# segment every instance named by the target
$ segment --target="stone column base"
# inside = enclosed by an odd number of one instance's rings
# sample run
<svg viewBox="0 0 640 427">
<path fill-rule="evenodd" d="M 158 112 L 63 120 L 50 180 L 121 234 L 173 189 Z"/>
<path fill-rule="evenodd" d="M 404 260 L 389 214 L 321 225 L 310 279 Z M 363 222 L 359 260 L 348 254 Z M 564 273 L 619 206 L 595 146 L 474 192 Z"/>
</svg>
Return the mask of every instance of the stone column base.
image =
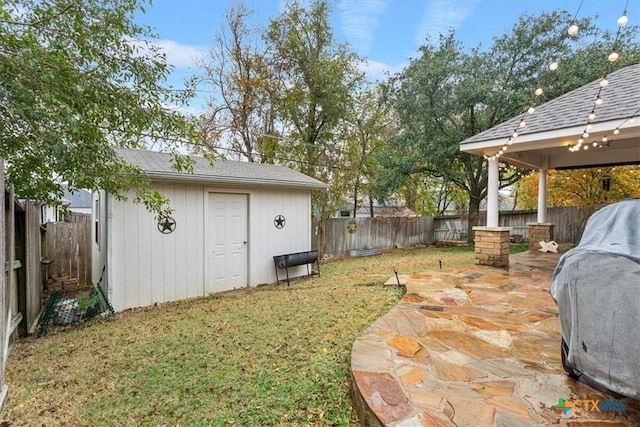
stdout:
<svg viewBox="0 0 640 427">
<path fill-rule="evenodd" d="M 538 251 L 541 247 L 539 243 L 541 241 L 549 242 L 548 241 L 554 240 L 554 224 L 548 223 L 527 223 L 529 236 L 529 251 Z"/>
<path fill-rule="evenodd" d="M 512 228 L 506 227 L 473 227 L 475 234 L 475 264 L 480 265 L 485 265 L 497 267 L 509 267 L 510 232 Z"/>
</svg>

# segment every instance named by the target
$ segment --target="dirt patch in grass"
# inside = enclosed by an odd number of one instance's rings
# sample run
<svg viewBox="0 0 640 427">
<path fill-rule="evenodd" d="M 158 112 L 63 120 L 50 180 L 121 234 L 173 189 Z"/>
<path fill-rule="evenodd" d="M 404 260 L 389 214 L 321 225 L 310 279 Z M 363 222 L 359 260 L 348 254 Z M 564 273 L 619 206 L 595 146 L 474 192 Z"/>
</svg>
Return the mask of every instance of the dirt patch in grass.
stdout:
<svg viewBox="0 0 640 427">
<path fill-rule="evenodd" d="M 348 374 L 352 342 L 363 330 L 397 303 L 400 293 L 397 288 L 380 286 L 397 268 L 399 275 L 439 268 L 440 260 L 445 268 L 473 264 L 473 248 L 426 248 L 391 252 L 372 257 L 335 260 L 321 265 L 321 276 L 292 282 L 290 287 L 270 285 L 214 296 L 119 313 L 113 320 L 100 321 L 81 328 L 53 334 L 39 339 L 26 339 L 15 345 L 7 363 L 9 398 L 2 416 L 3 421 L 17 425 L 250 425 L 349 425 L 357 422 L 348 395 Z"/>
</svg>

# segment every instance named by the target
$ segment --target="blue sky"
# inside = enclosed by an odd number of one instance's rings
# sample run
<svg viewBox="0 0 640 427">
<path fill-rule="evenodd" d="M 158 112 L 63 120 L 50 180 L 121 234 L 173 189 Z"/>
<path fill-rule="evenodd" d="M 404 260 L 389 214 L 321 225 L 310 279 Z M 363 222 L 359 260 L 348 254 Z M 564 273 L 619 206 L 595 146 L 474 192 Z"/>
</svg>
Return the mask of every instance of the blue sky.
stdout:
<svg viewBox="0 0 640 427">
<path fill-rule="evenodd" d="M 523 13 L 537 14 L 542 11 L 565 10 L 577 18 L 599 15 L 596 22 L 602 28 L 615 32 L 618 28 L 616 22 L 628 3 L 627 12 L 630 24 L 640 24 L 640 0 L 584 0 L 580 8 L 581 0 L 329 0 L 332 5 L 331 23 L 336 39 L 341 42 L 348 42 L 357 53 L 367 59 L 366 72 L 372 81 L 383 78 L 385 71 L 393 73 L 400 71 L 408 64 L 409 59 L 418 55 L 418 49 L 429 35 L 435 41 L 440 33 L 445 33 L 450 29 L 455 30 L 457 39 L 470 48 L 480 44 L 485 47 L 490 46 L 493 38 L 507 32 Z M 242 2 L 233 0 L 155 0 L 145 13 L 137 16 L 137 22 L 153 26 L 170 64 L 175 67 L 170 84 L 179 88 L 184 78 L 198 72 L 196 58 L 206 52 L 213 43 L 215 33 L 221 28 L 226 11 L 232 6 Z M 247 0 L 242 3 L 255 12 L 255 23 L 266 27 L 269 19 L 279 16 L 285 4 L 285 0 Z M 198 110 L 203 102 L 202 98 L 192 101 L 193 109 Z"/>
</svg>

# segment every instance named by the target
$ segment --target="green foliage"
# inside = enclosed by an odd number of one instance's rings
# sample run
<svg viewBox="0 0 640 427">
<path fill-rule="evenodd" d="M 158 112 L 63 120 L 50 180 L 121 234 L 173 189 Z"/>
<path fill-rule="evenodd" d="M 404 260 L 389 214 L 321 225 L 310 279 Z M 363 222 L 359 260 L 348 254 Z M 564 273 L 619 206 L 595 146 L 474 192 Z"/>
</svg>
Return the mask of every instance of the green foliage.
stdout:
<svg viewBox="0 0 640 427">
<path fill-rule="evenodd" d="M 427 43 L 420 48 L 420 56 L 412 61 L 406 69 L 389 81 L 387 89 L 388 97 L 399 118 L 400 130 L 391 140 L 387 150 L 380 154 L 379 160 L 384 169 L 375 183 L 376 192 L 383 196 L 413 185 L 416 175 L 439 178 L 445 186 L 450 183 L 468 193 L 470 226 L 475 225 L 480 202 L 487 194 L 487 164 L 484 159 L 461 152 L 458 145 L 461 141 L 522 113 L 530 106 L 539 104 L 602 76 L 613 38 L 610 33 L 600 31 L 592 26 L 588 17 L 580 21 L 580 38 L 570 38 L 565 31 L 566 25 L 572 18 L 565 12 L 550 12 L 535 16 L 523 15 L 508 33 L 494 39 L 493 45 L 486 51 L 479 47 L 469 50 L 456 41 L 454 33 L 442 35 L 436 44 Z M 609 71 L 639 60 L 640 48 L 635 40 L 638 28 L 628 27 L 619 41 L 618 50 L 626 53 L 624 60 L 607 66 Z M 519 179 L 519 170 L 504 169 L 500 171 L 500 186 L 511 185 Z M 561 64 L 558 72 L 552 75 L 547 70 L 548 63 L 554 60 Z M 547 89 L 542 97 L 534 97 L 533 92 L 542 83 Z"/>
<path fill-rule="evenodd" d="M 101 0 L 41 2 L 37 0 L 15 1 L 0 0 L 0 156 L 7 160 L 7 183 L 14 184 L 18 196 L 54 204 L 58 203 L 62 184 L 66 182 L 71 190 L 82 188 L 95 190 L 101 188 L 119 194 L 128 187 L 143 188 L 148 184 L 140 172 L 127 166 L 115 154 L 114 147 L 141 147 L 148 141 L 162 140 L 166 149 L 175 152 L 179 143 L 172 142 L 190 137 L 191 126 L 188 121 L 169 106 L 180 106 L 190 93 L 172 91 L 162 86 L 170 70 L 166 64 L 164 56 L 153 44 L 151 30 L 133 23 L 133 15 L 143 7 L 138 0 L 105 1 Z M 150 193 L 144 192 L 138 195 L 144 200 Z"/>
<path fill-rule="evenodd" d="M 569 206 L 586 207 L 592 207 L 594 211 L 604 204 L 617 202 L 629 198 L 640 198 L 640 168 L 636 166 L 619 166 L 617 167 L 602 167 L 586 169 L 579 169 L 556 171 L 549 171 L 547 178 L 548 207 L 565 207 Z M 533 172 L 518 183 L 515 189 L 518 197 L 518 205 L 523 209 L 534 209 L 537 205 L 539 172 Z"/>
<path fill-rule="evenodd" d="M 352 101 L 342 121 L 338 138 L 342 143 L 341 155 L 339 163 L 341 167 L 335 171 L 333 183 L 340 194 L 348 194 L 353 202 L 353 212 L 357 211 L 365 197 L 369 200 L 374 200 L 372 184 L 376 175 L 382 171 L 380 165 L 376 160 L 376 154 L 381 151 L 387 142 L 387 138 L 394 132 L 394 119 L 388 104 L 381 100 L 381 87 L 377 86 L 358 91 L 352 95 Z M 338 193 L 331 198 L 339 198 Z"/>
<path fill-rule="evenodd" d="M 329 23 L 329 4 L 325 1 L 314 1 L 306 8 L 296 1 L 288 3 L 285 13 L 270 22 L 265 38 L 274 51 L 273 62 L 281 82 L 277 86 L 281 90 L 277 97 L 277 111 L 285 129 L 280 149 L 290 165 L 308 175 L 326 182 L 331 182 L 332 168 L 340 166 L 336 162 L 339 144 L 335 137 L 341 120 L 348 113 L 352 95 L 362 81 L 362 73 L 356 68 L 360 60 L 346 45 L 335 42 Z M 328 206 L 329 198 L 325 192 L 314 195 L 314 204 L 318 203 L 321 207 L 323 217 L 328 217 L 332 210 Z"/>
</svg>

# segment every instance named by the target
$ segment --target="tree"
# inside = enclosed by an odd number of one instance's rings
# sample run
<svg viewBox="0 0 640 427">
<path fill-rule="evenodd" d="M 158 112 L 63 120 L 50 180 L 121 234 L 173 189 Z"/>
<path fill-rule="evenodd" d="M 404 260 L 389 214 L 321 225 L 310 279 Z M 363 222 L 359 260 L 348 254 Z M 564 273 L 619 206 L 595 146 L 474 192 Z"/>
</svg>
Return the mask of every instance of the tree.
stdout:
<svg viewBox="0 0 640 427">
<path fill-rule="evenodd" d="M 225 145 L 230 145 L 231 152 L 251 162 L 273 162 L 274 146 L 280 136 L 276 131 L 276 114 L 274 100 L 278 82 L 272 75 L 273 69 L 267 47 L 260 40 L 260 30 L 247 27 L 246 20 L 253 14 L 242 5 L 229 9 L 226 17 L 226 28 L 222 28 L 215 37 L 215 45 L 209 52 L 209 58 L 199 64 L 204 68 L 205 76 L 201 81 L 211 87 L 215 94 L 209 101 L 210 111 L 200 128 L 204 145 L 198 149 L 213 152 Z"/>
<path fill-rule="evenodd" d="M 393 131 L 393 120 L 388 103 L 382 101 L 381 87 L 374 87 L 368 90 L 360 90 L 353 94 L 354 99 L 350 104 L 351 109 L 346 114 L 343 121 L 343 129 L 339 138 L 345 143 L 345 152 L 340 175 L 345 182 L 344 187 L 352 197 L 353 203 L 353 216 L 355 217 L 363 195 L 367 197 L 369 202 L 370 215 L 373 216 L 373 205 L 374 197 L 372 183 L 375 177 L 380 171 L 380 166 L 375 157 L 386 143 L 386 139 Z"/>
<path fill-rule="evenodd" d="M 619 166 L 617 167 L 603 167 L 584 169 L 565 170 L 557 171 L 553 170 L 548 172 L 547 183 L 547 202 L 549 207 L 559 207 L 572 206 L 585 207 L 589 206 L 597 207 L 607 203 L 613 203 L 628 198 L 640 198 L 640 168 L 636 166 Z M 524 209 L 535 209 L 537 205 L 538 187 L 538 172 L 532 172 L 520 181 L 516 187 L 519 194 L 519 206 Z"/>
<path fill-rule="evenodd" d="M 552 12 L 535 16 L 523 15 L 508 33 L 495 39 L 488 52 L 477 48 L 468 51 L 456 41 L 454 33 L 441 37 L 437 46 L 426 44 L 420 48 L 420 57 L 411 61 L 409 67 L 389 81 L 389 98 L 397 112 L 402 130 L 394 137 L 389 150 L 380 157 L 385 169 L 377 184 L 378 189 L 388 192 L 407 184 L 412 176 L 419 174 L 442 178 L 445 183 L 452 183 L 467 192 L 469 200 L 469 226 L 476 225 L 481 200 L 487 196 L 487 161 L 459 151 L 459 142 L 520 114 L 533 104 L 538 104 L 596 78 L 606 57 L 606 51 L 600 52 L 600 60 L 594 63 L 585 63 L 602 45 L 570 41 L 564 27 L 572 18 L 565 12 Z M 500 186 L 512 185 L 519 178 L 518 171 L 507 168 L 500 171 Z M 603 35 L 591 26 L 589 18 L 579 21 L 582 37 L 599 36 L 612 38 L 610 34 Z M 561 72 L 551 76 L 545 71 L 552 60 L 568 64 L 567 73 Z M 626 45 L 634 38 L 620 39 L 620 48 L 625 51 L 638 52 L 637 44 Z M 541 97 L 533 98 L 534 91 L 543 82 L 550 88 Z M 571 74 L 578 64 L 590 69 L 589 73 Z M 611 68 L 623 67 L 625 62 L 615 62 Z"/>
<path fill-rule="evenodd" d="M 329 4 L 325 1 L 314 1 L 306 8 L 294 1 L 287 4 L 285 13 L 271 21 L 265 39 L 273 47 L 276 73 L 283 80 L 278 86 L 281 90 L 278 96 L 277 109 L 284 126 L 284 134 L 279 146 L 281 157 L 286 157 L 287 163 L 304 173 L 325 182 L 331 182 L 333 169 L 341 166 L 334 161 L 340 158 L 340 142 L 335 138 L 338 125 L 349 109 L 351 95 L 361 82 L 364 75 L 357 69 L 360 59 L 345 44 L 336 44 L 329 23 Z M 328 218 L 333 210 L 332 203 L 342 198 L 340 189 L 332 185 L 329 193 L 317 191 L 313 197 L 314 206 L 321 220 Z M 323 224 L 322 220 L 319 225 L 319 241 L 322 242 Z"/>
<path fill-rule="evenodd" d="M 162 140 L 165 149 L 175 152 L 182 141 L 190 136 L 191 124 L 173 108 L 182 104 L 190 93 L 173 91 L 162 86 L 170 70 L 164 57 L 150 41 L 153 37 L 151 29 L 134 24 L 133 14 L 144 7 L 136 0 L 88 1 L 63 0 L 52 2 L 35 0 L 15 1 L 0 0 L 0 155 L 7 161 L 7 181 L 14 185 L 18 196 L 53 204 L 60 203 L 63 182 L 72 190 L 82 188 L 107 190 L 121 196 L 126 188 L 137 188 L 137 198 L 158 215 L 169 209 L 166 199 L 146 188 L 147 183 L 140 171 L 125 164 L 114 151 L 114 147 L 141 147 L 148 141 Z M 180 170 L 190 169 L 183 157 L 174 156 L 175 167 Z"/>
<path fill-rule="evenodd" d="M 415 180 L 425 183 L 428 177 L 441 179 L 440 189 L 452 184 L 464 190 L 469 196 L 469 225 L 476 225 L 480 202 L 486 195 L 487 168 L 483 159 L 459 151 L 459 142 L 481 131 L 491 119 L 487 116 L 495 113 L 486 102 L 486 94 L 491 92 L 492 82 L 490 75 L 492 61 L 488 54 L 484 54 L 476 50 L 469 54 L 465 53 L 453 34 L 441 37 L 438 49 L 428 45 L 420 48 L 421 56 L 412 62 L 401 74 L 389 82 L 389 99 L 398 114 L 401 130 L 392 139 L 388 150 L 379 157 L 386 171 L 380 175 L 376 186 L 379 193 L 389 192 L 403 187 L 416 189 Z M 514 174 L 502 174 L 502 184 L 507 185 L 516 181 Z"/>
</svg>

